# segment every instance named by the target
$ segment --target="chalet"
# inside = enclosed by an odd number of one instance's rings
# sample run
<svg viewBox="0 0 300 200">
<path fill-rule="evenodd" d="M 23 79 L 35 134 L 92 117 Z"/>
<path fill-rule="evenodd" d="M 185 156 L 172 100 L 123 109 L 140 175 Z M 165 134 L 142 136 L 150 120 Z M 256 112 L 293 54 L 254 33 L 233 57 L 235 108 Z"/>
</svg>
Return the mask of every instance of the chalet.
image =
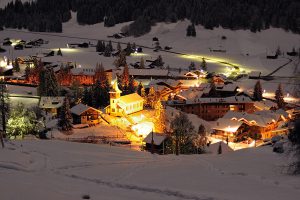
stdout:
<svg viewBox="0 0 300 200">
<path fill-rule="evenodd" d="M 163 134 L 157 133 L 153 133 L 151 132 L 145 137 L 143 141 L 145 144 L 145 150 L 150 151 L 152 150 L 152 138 L 153 140 L 153 150 L 154 152 L 159 154 L 163 154 L 164 150 L 164 143 L 167 139 L 167 136 Z"/>
<path fill-rule="evenodd" d="M 180 110 L 184 112 L 198 115 L 201 118 L 208 121 L 213 121 L 223 117 L 228 111 L 232 111 L 245 112 L 250 113 L 255 111 L 254 107 L 254 103 L 249 97 L 243 96 L 235 96 L 223 98 L 201 98 L 200 92 L 199 94 L 200 95 L 193 99 L 187 99 L 184 101 L 179 102 L 177 101 L 168 101 L 167 104 Z"/>
<path fill-rule="evenodd" d="M 110 104 L 106 109 L 106 113 L 107 113 L 114 116 L 124 116 L 143 110 L 144 99 L 136 93 L 131 94 L 123 96 L 120 95 L 122 91 L 118 88 L 117 81 L 115 81 L 112 88 L 110 92 Z"/>
<path fill-rule="evenodd" d="M 288 116 L 284 111 L 262 111 L 256 112 L 251 114 L 243 112 L 238 112 L 228 111 L 224 117 L 219 119 L 215 122 L 213 127 L 214 133 L 220 136 L 224 137 L 228 137 L 232 140 L 234 139 L 239 140 L 244 137 L 248 137 L 250 136 L 254 137 L 255 134 L 257 134 L 257 138 L 265 139 L 270 138 L 276 135 L 281 134 L 286 134 L 288 130 L 280 128 L 280 123 L 286 121 Z"/>
<path fill-rule="evenodd" d="M 65 97 L 41 97 L 39 104 L 39 107 L 47 112 L 52 113 L 54 116 L 58 114 L 60 110 L 61 106 L 62 108 L 63 102 Z"/>
<path fill-rule="evenodd" d="M 101 111 L 96 109 L 80 103 L 80 104 L 77 105 L 71 108 L 71 111 L 73 119 L 73 124 L 90 124 L 88 125 L 94 124 L 98 124 L 100 121 L 100 117 Z"/>
</svg>

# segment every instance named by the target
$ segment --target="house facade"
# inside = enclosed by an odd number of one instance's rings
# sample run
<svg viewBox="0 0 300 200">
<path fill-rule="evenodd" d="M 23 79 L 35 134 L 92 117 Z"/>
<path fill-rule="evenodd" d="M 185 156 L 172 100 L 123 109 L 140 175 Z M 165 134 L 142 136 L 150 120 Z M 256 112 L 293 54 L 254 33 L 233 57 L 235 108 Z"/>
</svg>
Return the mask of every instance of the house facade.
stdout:
<svg viewBox="0 0 300 200">
<path fill-rule="evenodd" d="M 201 118 L 208 121 L 214 121 L 218 119 L 223 117 L 228 111 L 232 111 L 245 112 L 249 113 L 254 112 L 254 102 L 250 99 L 246 97 L 238 96 L 234 96 L 236 97 L 220 98 L 201 98 L 195 99 L 192 101 L 188 101 L 188 100 L 180 102 L 168 102 L 169 105 L 184 112 L 197 115 Z"/>
<path fill-rule="evenodd" d="M 79 104 L 71 108 L 71 111 L 73 119 L 73 124 L 87 124 L 92 125 L 100 123 L 101 115 L 101 111 L 83 104 Z"/>
</svg>

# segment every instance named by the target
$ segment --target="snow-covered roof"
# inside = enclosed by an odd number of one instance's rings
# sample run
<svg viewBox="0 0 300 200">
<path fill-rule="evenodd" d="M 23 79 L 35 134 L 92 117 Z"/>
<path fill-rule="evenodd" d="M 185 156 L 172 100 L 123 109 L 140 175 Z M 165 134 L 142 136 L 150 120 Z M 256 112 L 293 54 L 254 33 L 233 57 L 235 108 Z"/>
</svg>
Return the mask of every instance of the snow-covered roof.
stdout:
<svg viewBox="0 0 300 200">
<path fill-rule="evenodd" d="M 63 104 L 64 98 L 66 97 L 41 97 L 39 107 L 42 108 L 46 109 L 53 108 L 60 108 Z"/>
<path fill-rule="evenodd" d="M 236 84 L 225 84 L 227 85 L 223 84 L 225 85 L 219 86 L 218 84 L 216 89 L 220 91 L 232 91 L 232 92 L 236 90 L 238 87 Z"/>
<path fill-rule="evenodd" d="M 189 104 L 200 103 L 250 103 L 254 102 L 248 97 L 244 96 L 231 96 L 233 97 L 219 98 L 200 98 L 192 100 L 187 99 L 186 103 Z"/>
<path fill-rule="evenodd" d="M 79 116 L 80 115 L 86 111 L 88 111 L 90 109 L 94 110 L 100 113 L 101 111 L 98 110 L 94 108 L 80 103 L 81 104 L 78 104 L 75 106 L 71 108 L 71 113 L 72 113 Z"/>
<path fill-rule="evenodd" d="M 164 140 L 166 139 L 166 135 L 161 134 L 157 133 L 153 133 L 153 141 L 155 145 L 161 145 Z M 150 144 L 151 144 L 152 140 L 152 133 L 150 133 L 144 138 L 143 142 Z"/>
<path fill-rule="evenodd" d="M 212 127 L 213 129 L 218 130 L 229 132 L 232 132 L 233 133 L 237 131 L 243 123 L 242 121 L 233 120 L 226 118 L 221 118 L 219 119 L 215 122 L 214 123 Z"/>
<path fill-rule="evenodd" d="M 265 127 L 274 122 L 278 120 L 279 118 L 277 114 L 273 115 L 272 113 L 264 113 L 266 112 L 260 113 L 256 113 L 251 114 L 243 112 L 228 111 L 223 117 L 223 119 L 229 119 L 234 120 L 247 122 L 248 124 L 255 125 L 262 127 Z"/>
<path fill-rule="evenodd" d="M 134 94 L 124 95 L 126 96 L 121 96 L 119 100 L 121 103 L 128 104 L 139 102 L 144 101 L 144 99 L 138 94 L 136 93 L 132 93 Z"/>
<path fill-rule="evenodd" d="M 265 100 L 261 101 L 255 101 L 254 104 L 255 107 L 260 110 L 269 110 L 273 107 L 277 107 L 277 104 L 269 100 Z"/>
<path fill-rule="evenodd" d="M 168 76 L 169 72 L 168 70 L 160 69 L 141 69 L 129 68 L 129 74 L 133 76 Z"/>
</svg>

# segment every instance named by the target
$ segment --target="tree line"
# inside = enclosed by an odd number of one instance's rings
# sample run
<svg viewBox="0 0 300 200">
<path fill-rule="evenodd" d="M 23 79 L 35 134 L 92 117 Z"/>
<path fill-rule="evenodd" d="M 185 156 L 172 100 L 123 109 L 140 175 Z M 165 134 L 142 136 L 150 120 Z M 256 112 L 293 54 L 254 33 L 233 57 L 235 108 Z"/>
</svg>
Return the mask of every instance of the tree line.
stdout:
<svg viewBox="0 0 300 200">
<path fill-rule="evenodd" d="M 110 27 L 116 24 L 126 22 L 135 21 L 127 27 L 128 33 L 137 36 L 147 33 L 151 30 L 151 26 L 157 22 L 176 22 L 179 20 L 189 19 L 194 25 L 202 25 L 209 30 L 219 26 L 230 29 L 249 29 L 254 32 L 273 27 L 282 28 L 296 33 L 300 33 L 300 2 L 297 0 L 213 0 L 208 1 L 204 0 L 192 0 L 188 1 L 176 0 L 154 0 L 150 1 L 146 0 L 37 0 L 33 2 L 27 2 L 23 3 L 19 0 L 17 0 L 13 3 L 9 3 L 4 9 L 0 9 L 0 27 L 4 26 L 12 28 L 27 28 L 32 31 L 41 31 L 62 32 L 62 23 L 68 21 L 71 17 L 71 11 L 77 12 L 77 20 L 79 24 L 94 24 L 104 22 L 105 26 Z"/>
</svg>

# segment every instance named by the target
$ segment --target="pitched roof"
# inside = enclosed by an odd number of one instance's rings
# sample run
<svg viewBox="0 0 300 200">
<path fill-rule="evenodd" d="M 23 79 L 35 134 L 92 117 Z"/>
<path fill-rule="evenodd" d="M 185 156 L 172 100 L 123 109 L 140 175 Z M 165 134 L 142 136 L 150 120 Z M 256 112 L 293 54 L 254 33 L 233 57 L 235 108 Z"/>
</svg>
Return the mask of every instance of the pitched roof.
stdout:
<svg viewBox="0 0 300 200">
<path fill-rule="evenodd" d="M 123 103 L 128 104 L 140 101 L 144 101 L 144 100 L 141 96 L 136 93 L 132 93 L 134 94 L 124 95 L 126 96 L 121 96 L 119 101 Z"/>
<path fill-rule="evenodd" d="M 155 145 L 161 145 L 164 140 L 166 139 L 166 135 L 161 134 L 157 133 L 153 133 L 153 141 Z M 152 140 L 152 132 L 150 133 L 145 137 L 147 138 L 144 138 L 143 142 L 150 144 L 151 144 Z"/>
<path fill-rule="evenodd" d="M 78 104 L 75 106 L 71 108 L 71 113 L 72 113 L 79 116 L 80 115 L 86 111 L 90 109 L 92 109 L 100 113 L 101 111 L 98 110 L 92 107 L 90 107 L 86 105 L 79 103 L 81 104 Z"/>
<path fill-rule="evenodd" d="M 60 108 L 62 105 L 65 97 L 41 97 L 39 105 L 40 108 L 45 108 L 43 109 L 52 108 Z"/>
<path fill-rule="evenodd" d="M 212 128 L 216 130 L 220 130 L 228 132 L 232 132 L 232 133 L 236 132 L 243 123 L 243 122 L 235 120 L 233 120 L 225 118 L 221 118 L 217 120 L 214 124 Z"/>
</svg>

